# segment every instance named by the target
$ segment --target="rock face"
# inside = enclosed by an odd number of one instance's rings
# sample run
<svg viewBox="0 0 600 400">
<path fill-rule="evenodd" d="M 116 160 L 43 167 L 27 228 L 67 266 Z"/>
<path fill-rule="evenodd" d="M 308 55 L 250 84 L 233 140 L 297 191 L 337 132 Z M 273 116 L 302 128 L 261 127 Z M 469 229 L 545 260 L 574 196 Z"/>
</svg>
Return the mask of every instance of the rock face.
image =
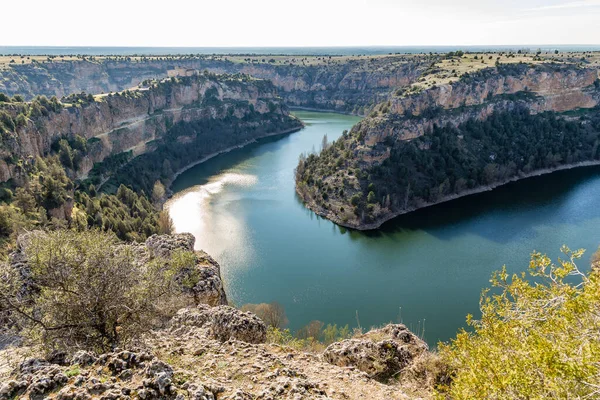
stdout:
<svg viewBox="0 0 600 400">
<path fill-rule="evenodd" d="M 213 258 L 203 251 L 195 251 L 195 258 L 196 262 L 193 270 L 189 270 L 183 271 L 183 275 L 192 274 L 198 282 L 191 290 L 190 294 L 194 299 L 196 304 L 207 304 L 211 306 L 226 305 L 228 303 L 220 273 L 220 266 Z M 168 258 L 177 250 L 190 251 L 194 251 L 195 237 L 189 233 L 182 233 L 171 235 L 153 235 L 146 240 L 145 244 L 141 246 L 141 258 L 139 262 L 145 262 L 150 258 L 158 256 Z M 182 275 L 181 279 L 185 279 Z"/>
<path fill-rule="evenodd" d="M 408 97 L 391 97 L 389 101 L 389 114 L 366 119 L 352 128 L 365 134 L 365 145 L 373 147 L 389 136 L 397 140 L 408 140 L 422 135 L 436 125 L 441 126 L 451 124 L 455 126 L 472 118 L 484 120 L 495 111 L 510 109 L 517 102 L 524 104 L 533 114 L 546 111 L 561 112 L 582 108 L 587 109 L 597 106 L 600 102 L 600 95 L 594 84 L 598 79 L 598 70 L 593 68 L 581 68 L 571 65 L 538 65 L 534 67 L 524 64 L 515 64 L 486 69 L 466 76 L 456 83 L 438 86 Z"/>
<path fill-rule="evenodd" d="M 222 63 L 207 63 L 205 67 L 214 72 L 240 72 L 272 81 L 278 88 L 286 103 L 291 106 L 340 111 L 363 115 L 374 105 L 386 99 L 394 89 L 410 85 L 419 77 L 436 57 L 418 56 L 387 56 L 389 57 L 366 58 L 343 60 L 338 63 L 321 65 L 294 65 Z"/>
<path fill-rule="evenodd" d="M 61 96 L 79 92 L 96 93 L 124 90 L 136 86 L 145 79 L 166 77 L 175 74 L 185 75 L 190 71 L 209 71 L 219 73 L 242 73 L 269 80 L 278 88 L 286 103 L 290 105 L 364 114 L 369 107 L 383 101 L 395 88 L 411 85 L 437 56 L 415 56 L 336 58 L 327 63 L 324 59 L 315 63 L 287 64 L 235 62 L 207 57 L 185 58 L 174 60 L 146 60 L 142 62 L 122 60 L 78 61 L 58 61 L 23 65 L 11 64 L 9 68 L 0 71 L 0 91 L 11 95 L 20 94 L 30 98 L 36 95 Z"/>
<path fill-rule="evenodd" d="M 53 145 L 59 138 L 81 136 L 87 140 L 88 150 L 77 171 L 79 177 L 85 177 L 94 164 L 109 156 L 129 151 L 133 157 L 154 150 L 153 142 L 162 137 L 175 125 L 180 122 L 188 123 L 203 120 L 231 120 L 231 124 L 242 123 L 246 115 L 264 115 L 277 120 L 286 128 L 298 128 L 302 125 L 290 115 L 277 94 L 275 87 L 269 82 L 244 76 L 219 76 L 209 73 L 160 82 L 118 95 L 101 97 L 87 104 L 67 107 L 30 119 L 7 134 L 0 148 L 0 154 L 4 160 L 23 160 L 28 163 L 37 156 L 43 156 L 49 153 Z M 0 180 L 5 181 L 13 177 L 20 171 L 18 163 L 1 161 L 0 166 Z M 15 119 L 20 111 L 18 105 L 5 104 L 3 109 Z M 274 133 L 257 130 L 256 134 Z"/>
<path fill-rule="evenodd" d="M 334 343 L 328 346 L 323 355 L 325 360 L 330 363 L 342 367 L 355 367 L 366 373 L 372 378 L 385 382 L 388 379 L 396 375 L 409 365 L 418 356 L 429 349 L 427 344 L 407 329 L 403 324 L 391 324 L 381 329 L 373 330 L 358 338 L 349 339 Z"/>
</svg>

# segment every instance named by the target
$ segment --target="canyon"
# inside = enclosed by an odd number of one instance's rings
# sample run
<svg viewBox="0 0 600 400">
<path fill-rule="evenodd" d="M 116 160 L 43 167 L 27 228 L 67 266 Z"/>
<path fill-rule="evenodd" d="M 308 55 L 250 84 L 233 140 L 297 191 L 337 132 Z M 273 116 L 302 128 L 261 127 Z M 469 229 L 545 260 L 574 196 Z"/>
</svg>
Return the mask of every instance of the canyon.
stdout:
<svg viewBox="0 0 600 400">
<path fill-rule="evenodd" d="M 153 190 L 163 182 L 168 187 L 181 171 L 218 153 L 250 144 L 259 139 L 300 130 L 305 124 L 290 113 L 288 106 L 366 115 L 364 119 L 329 143 L 326 130 L 311 130 L 323 134 L 321 153 L 303 153 L 296 170 L 296 194 L 310 209 L 340 225 L 360 230 L 374 229 L 395 216 L 537 174 L 600 162 L 600 85 L 596 66 L 581 62 L 556 63 L 536 57 L 504 63 L 480 60 L 480 55 L 431 55 L 295 59 L 274 56 L 258 62 L 248 57 L 112 58 L 38 62 L 11 66 L 0 71 L 0 90 L 14 97 L 0 100 L 1 149 L 0 180 L 17 188 L 27 180 L 34 205 L 28 208 L 25 193 L 1 208 L 30 215 L 47 232 L 33 231 L 34 236 L 61 234 L 60 227 L 70 227 L 69 235 L 90 234 L 89 222 L 106 231 L 136 229 L 149 208 L 162 206 L 166 193 Z M 148 235 L 137 243 L 116 242 L 105 254 L 117 255 L 128 245 L 137 271 L 168 268 L 171 259 L 183 262 L 186 275 L 173 280 L 186 289 L 179 298 L 194 303 L 172 314 L 159 327 L 135 338 L 128 350 L 114 347 L 98 355 L 90 351 L 37 353 L 35 349 L 17 347 L 0 352 L 0 398 L 52 396 L 60 399 L 115 398 L 232 399 L 393 398 L 429 398 L 452 377 L 424 341 L 425 323 L 413 334 L 403 323 L 391 323 L 362 333 L 358 307 L 353 311 L 359 328 L 351 335 L 347 329 L 326 346 L 310 337 L 299 339 L 250 313 L 227 305 L 235 295 L 227 290 L 240 282 L 224 282 L 220 265 L 205 252 L 198 251 L 192 234 Z M 253 274 L 262 297 L 267 285 L 280 290 L 280 272 L 300 282 L 301 291 L 293 293 L 293 285 L 283 288 L 295 303 L 315 298 L 319 309 L 334 308 L 337 314 L 350 303 L 339 304 L 340 294 L 314 285 L 302 285 L 298 276 L 310 275 L 310 267 L 326 252 L 345 257 L 318 268 L 318 281 L 340 281 L 340 277 L 364 277 L 349 295 L 362 301 L 384 292 L 391 297 L 384 303 L 394 309 L 401 295 L 418 296 L 402 285 L 418 272 L 403 270 L 395 280 L 386 263 L 415 262 L 404 253 L 384 254 L 381 240 L 333 226 L 335 234 L 351 241 L 369 241 L 370 256 L 340 249 L 299 223 L 289 223 L 294 229 L 282 229 L 282 216 L 264 231 L 288 241 L 315 240 L 310 256 L 305 249 L 282 246 L 283 259 L 274 271 L 261 276 L 251 249 L 241 251 L 251 231 L 231 218 L 211 219 L 246 270 L 246 287 Z M 222 196 L 225 213 L 259 210 L 274 215 L 292 215 L 279 198 L 269 197 L 274 187 L 281 189 L 290 181 L 288 202 L 301 209 L 303 221 L 316 226 L 293 193 L 290 160 L 298 148 L 284 148 L 294 135 L 271 142 L 248 163 L 246 175 L 230 173 L 208 190 L 202 176 L 194 187 L 214 196 L 233 179 L 246 179 L 239 185 L 248 188 L 261 179 L 245 208 L 240 193 Z M 69 218 L 38 217 L 32 212 L 39 192 L 52 199 L 54 184 L 69 193 Z M 20 235 L 1 272 L 16 270 L 19 278 L 30 278 L 35 257 L 27 235 Z M 131 220 L 106 223 L 96 206 L 109 203 L 130 202 Z M 74 194 L 72 182 L 60 175 L 60 164 L 77 184 L 92 180 L 97 187 L 81 185 Z M 260 158 L 273 175 L 250 175 Z M 44 157 L 60 160 L 28 176 Z M 446 262 L 450 253 L 440 243 L 437 258 Z M 273 236 L 265 235 L 267 252 L 275 254 Z M 114 197 L 96 191 L 120 186 Z M 376 276 L 393 286 L 388 290 L 373 282 Z M 326 122 L 304 113 L 308 125 Z M 331 125 L 338 128 L 357 121 L 349 118 Z M 426 250 L 429 265 L 435 261 L 433 246 Z M 421 281 L 440 291 L 430 275 Z M 123 326 L 118 318 L 113 330 L 116 338 Z M 399 250 L 405 243 L 398 239 L 389 246 Z M 357 261 L 364 276 L 349 268 Z M 63 158 L 71 150 L 81 156 Z M 206 202 L 218 207 L 217 196 Z M 444 314 L 444 303 L 433 306 Z M 205 212 L 194 202 L 195 213 Z M 152 192 L 152 205 L 144 195 Z M 41 98 L 39 94 L 63 98 Z"/>
<path fill-rule="evenodd" d="M 271 57 L 253 62 L 248 62 L 241 59 L 232 61 L 224 57 L 194 56 L 169 59 L 162 58 L 77 60 L 62 61 L 56 60 L 37 62 L 22 65 L 10 64 L 0 71 L 0 91 L 9 95 L 19 94 L 30 100 L 35 95 L 55 96 L 59 97 L 74 93 L 85 92 L 94 94 L 116 92 L 135 87 L 143 80 L 187 75 L 206 70 L 216 73 L 236 74 L 240 73 L 271 81 L 288 106 L 313 108 L 359 114 L 365 114 L 370 107 L 382 101 L 396 88 L 411 85 L 438 56 L 399 56 L 341 58 L 311 57 L 305 64 L 302 57 L 295 58 L 288 64 L 267 62 Z"/>
</svg>

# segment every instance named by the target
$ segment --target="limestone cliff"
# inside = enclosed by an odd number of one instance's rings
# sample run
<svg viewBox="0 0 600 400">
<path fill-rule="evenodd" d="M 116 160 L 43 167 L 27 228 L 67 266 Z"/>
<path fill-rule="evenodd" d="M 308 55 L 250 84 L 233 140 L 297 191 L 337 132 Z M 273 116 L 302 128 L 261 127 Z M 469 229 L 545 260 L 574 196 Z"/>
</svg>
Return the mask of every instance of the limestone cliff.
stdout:
<svg viewBox="0 0 600 400">
<path fill-rule="evenodd" d="M 166 77 L 172 75 L 184 75 L 206 70 L 218 73 L 243 73 L 272 81 L 288 105 L 363 114 L 372 106 L 383 100 L 396 88 L 407 86 L 414 82 L 437 56 L 389 56 L 389 57 L 341 59 L 330 63 L 305 64 L 298 62 L 294 64 L 275 64 L 267 62 L 233 62 L 225 59 L 206 57 L 185 57 L 177 59 L 111 60 L 48 61 L 43 63 L 13 64 L 0 72 L 0 91 L 11 95 L 20 94 L 30 98 L 36 95 L 63 96 L 84 91 L 88 93 L 106 93 L 128 89 L 136 86 L 145 79 Z"/>
<path fill-rule="evenodd" d="M 542 64 L 535 66 L 524 64 L 511 64 L 464 75 L 459 82 L 437 86 L 405 96 L 393 96 L 373 109 L 371 115 L 360 122 L 343 138 L 319 157 L 311 156 L 299 164 L 297 191 L 312 210 L 340 224 L 357 229 L 372 229 L 396 215 L 460 196 L 489 188 L 521 177 L 574 164 L 598 161 L 597 147 L 600 88 L 597 69 L 568 65 Z"/>
<path fill-rule="evenodd" d="M 15 103 L 3 103 L 3 109 L 16 119 L 22 114 L 25 118 L 21 124 L 6 125 L 1 148 L 0 181 L 7 181 L 20 171 L 19 160 L 27 161 L 50 152 L 53 144 L 59 139 L 80 136 L 87 140 L 87 152 L 77 171 L 77 177 L 85 177 L 93 165 L 112 155 L 130 151 L 133 157 L 154 149 L 153 142 L 165 135 L 175 125 L 181 122 L 208 120 L 228 121 L 232 124 L 256 125 L 260 122 L 247 122 L 249 116 L 280 121 L 283 128 L 299 127 L 300 123 L 289 114 L 271 83 L 241 75 L 216 75 L 208 73 L 189 77 L 174 78 L 164 81 L 148 83 L 148 86 L 114 95 L 97 96 L 89 101 L 63 105 L 34 115 L 31 109 Z M 258 130 L 255 135 L 271 133 Z"/>
</svg>

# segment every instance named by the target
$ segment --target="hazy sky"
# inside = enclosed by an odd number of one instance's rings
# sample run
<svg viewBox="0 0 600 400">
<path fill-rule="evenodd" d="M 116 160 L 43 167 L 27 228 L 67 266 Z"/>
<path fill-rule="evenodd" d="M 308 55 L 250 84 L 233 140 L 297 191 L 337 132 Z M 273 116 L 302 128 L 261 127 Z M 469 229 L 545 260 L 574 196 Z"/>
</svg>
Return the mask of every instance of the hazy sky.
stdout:
<svg viewBox="0 0 600 400">
<path fill-rule="evenodd" d="M 112 46 L 296 46 L 407 45 L 600 44 L 600 0 L 414 0 L 210 0 L 104 0 L 100 1 L 64 0 L 29 0 L 25 1 L 3 1 L 1 45 Z"/>
</svg>

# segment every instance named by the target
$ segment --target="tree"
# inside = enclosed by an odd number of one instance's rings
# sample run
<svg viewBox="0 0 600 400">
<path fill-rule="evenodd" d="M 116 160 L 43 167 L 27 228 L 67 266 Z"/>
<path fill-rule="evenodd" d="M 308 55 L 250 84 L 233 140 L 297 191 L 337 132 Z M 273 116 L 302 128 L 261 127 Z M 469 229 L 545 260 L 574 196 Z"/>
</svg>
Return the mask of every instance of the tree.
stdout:
<svg viewBox="0 0 600 400">
<path fill-rule="evenodd" d="M 27 335 L 30 339 L 40 338 L 47 347 L 105 350 L 119 344 L 124 344 L 151 329 L 160 325 L 180 307 L 188 304 L 189 298 L 181 295 L 183 288 L 177 281 L 195 263 L 193 252 L 175 252 L 170 259 L 154 258 L 143 264 L 135 261 L 136 249 L 131 245 L 121 244 L 113 234 L 90 231 L 80 232 L 59 230 L 46 233 L 38 231 L 31 233 L 24 247 L 30 273 L 27 280 L 10 265 L 3 265 L 0 274 L 4 279 L 0 283 L 0 299 L 13 313 L 20 316 Z M 35 291 L 23 295 L 23 287 L 35 287 Z M 190 280 L 198 279 L 188 273 Z"/>
<path fill-rule="evenodd" d="M 161 180 L 157 180 L 154 184 L 152 192 L 152 199 L 155 204 L 161 204 L 165 197 L 166 193 L 166 191 L 164 185 L 159 181 Z"/>
<path fill-rule="evenodd" d="M 255 304 L 247 304 L 242 306 L 241 310 L 251 312 L 255 314 L 269 326 L 279 329 L 284 328 L 289 322 L 286 316 L 285 311 L 282 305 L 276 302 L 273 302 L 269 304 L 265 303 Z"/>
<path fill-rule="evenodd" d="M 63 166 L 70 169 L 74 169 L 73 158 L 73 153 L 71 148 L 69 144 L 64 138 L 59 141 L 59 158 Z"/>
<path fill-rule="evenodd" d="M 327 149 L 328 147 L 328 139 L 327 134 L 324 134 L 324 135 L 321 142 L 321 151 L 323 151 Z"/>
<path fill-rule="evenodd" d="M 372 191 L 371 190 L 368 194 L 367 198 L 367 202 L 372 204 L 376 202 L 376 196 L 374 192 Z"/>
<path fill-rule="evenodd" d="M 35 198 L 23 187 L 16 188 L 15 204 L 26 215 L 34 212 L 37 210 L 37 206 Z"/>
<path fill-rule="evenodd" d="M 533 282 L 528 280 L 525 273 L 509 276 L 505 268 L 494 274 L 491 281 L 495 291 L 484 290 L 480 300 L 481 318 L 477 320 L 467 315 L 467 323 L 472 327 L 472 331 L 461 331 L 451 343 L 439 346 L 444 361 L 451 367 L 453 374 L 452 385 L 447 389 L 451 399 L 490 399 L 597 398 L 600 385 L 600 366 L 597 361 L 600 357 L 600 271 L 593 269 L 587 275 L 578 269 L 576 262 L 583 254 L 583 250 L 572 251 L 563 246 L 566 258 L 554 263 L 545 255 L 533 252 L 530 264 L 530 274 Z"/>
<path fill-rule="evenodd" d="M 321 336 L 321 332 L 324 326 L 323 322 L 316 320 L 314 320 L 299 330 L 296 335 L 300 339 L 309 339 L 311 338 L 315 340 L 319 340 Z"/>
<path fill-rule="evenodd" d="M 170 234 L 174 232 L 174 223 L 167 210 L 163 210 L 158 214 L 158 218 L 157 222 L 158 226 L 158 233 L 161 234 Z"/>
<path fill-rule="evenodd" d="M 9 237 L 13 233 L 14 229 L 12 219 L 12 215 L 11 211 L 9 207 L 4 205 L 0 205 L 0 237 Z"/>
</svg>

